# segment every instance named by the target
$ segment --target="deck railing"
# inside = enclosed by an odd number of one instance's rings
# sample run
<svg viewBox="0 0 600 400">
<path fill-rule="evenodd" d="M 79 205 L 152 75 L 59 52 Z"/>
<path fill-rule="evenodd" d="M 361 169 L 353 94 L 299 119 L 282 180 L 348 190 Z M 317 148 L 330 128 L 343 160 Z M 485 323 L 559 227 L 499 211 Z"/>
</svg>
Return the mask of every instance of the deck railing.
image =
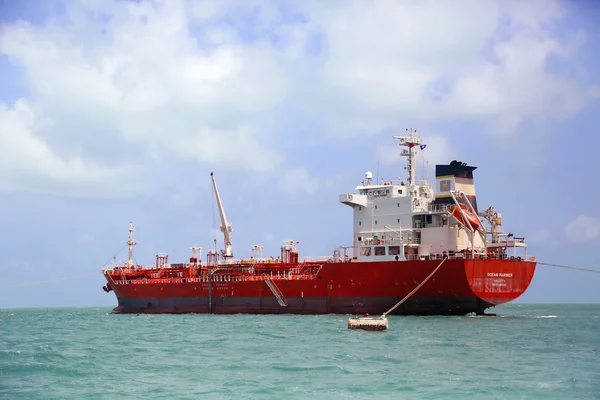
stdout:
<svg viewBox="0 0 600 400">
<path fill-rule="evenodd" d="M 284 277 L 283 273 L 293 276 L 309 276 L 313 274 L 316 263 L 351 262 L 356 258 L 350 256 L 346 258 L 342 254 L 338 257 L 330 256 L 300 257 L 297 263 L 283 263 L 279 260 L 270 258 L 250 259 L 240 259 L 217 264 L 222 271 L 212 269 L 214 276 L 218 279 L 225 274 L 231 279 L 238 280 L 241 274 L 245 274 L 245 280 L 262 280 L 260 268 L 255 272 L 256 267 L 268 268 L 273 264 L 273 279 L 290 279 Z M 148 283 L 163 283 L 167 281 L 171 282 L 175 279 L 201 279 L 201 283 L 203 278 L 184 278 L 183 271 L 175 272 L 176 276 L 160 277 L 166 272 L 189 268 L 193 270 L 201 267 L 205 269 L 206 265 L 178 263 L 160 267 L 154 265 L 146 267 L 138 266 L 133 267 L 123 266 L 118 266 L 102 270 L 102 274 L 119 275 L 115 281 L 130 281 L 126 275 L 144 273 L 147 277 L 142 279 Z M 458 253 L 447 253 L 449 259 L 503 259 L 536 262 L 536 256 L 520 256 L 507 254 L 479 253 L 472 255 L 470 251 Z M 423 254 L 417 255 L 406 255 L 405 260 L 432 260 L 441 259 L 447 255 L 443 253 L 432 253 L 427 255 Z M 416 238 L 403 240 L 386 239 L 384 243 L 378 243 L 382 245 L 419 244 L 420 240 Z M 286 266 L 293 266 L 292 269 Z M 374 242 L 372 245 L 377 246 Z"/>
<path fill-rule="evenodd" d="M 449 208 L 453 206 L 453 204 L 438 204 L 430 203 L 428 209 L 429 212 L 438 213 L 444 213 L 449 211 Z"/>
<path fill-rule="evenodd" d="M 526 261 L 533 262 L 537 261 L 535 256 L 522 257 L 524 256 L 500 255 L 491 255 L 475 253 L 473 256 L 470 252 L 468 253 L 456 253 L 452 255 L 448 255 L 447 254 L 448 259 L 479 259 L 502 260 Z M 431 254 L 427 255 L 407 255 L 406 258 L 408 260 L 418 260 L 422 261 L 429 260 L 442 260 L 446 255 L 444 254 Z"/>
<path fill-rule="evenodd" d="M 178 277 L 161 278 L 157 279 L 153 278 L 119 279 L 114 280 L 115 284 L 119 285 L 132 284 L 145 284 L 198 283 L 204 283 L 237 282 L 260 281 L 270 280 L 274 281 L 289 280 L 314 280 L 323 266 L 315 267 L 304 267 L 299 273 L 297 267 L 286 271 L 253 274 L 247 274 L 216 273 L 211 276 L 207 274 L 197 277 L 182 278 Z"/>
</svg>

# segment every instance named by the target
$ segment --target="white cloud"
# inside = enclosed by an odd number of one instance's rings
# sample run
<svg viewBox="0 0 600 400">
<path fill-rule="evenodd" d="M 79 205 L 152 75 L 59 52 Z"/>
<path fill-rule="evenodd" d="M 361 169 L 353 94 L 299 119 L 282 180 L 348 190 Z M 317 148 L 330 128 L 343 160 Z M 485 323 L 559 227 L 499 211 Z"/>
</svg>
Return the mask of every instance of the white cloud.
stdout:
<svg viewBox="0 0 600 400">
<path fill-rule="evenodd" d="M 375 133 L 404 124 L 407 119 L 429 122 L 460 118 L 476 119 L 501 134 L 514 132 L 525 121 L 571 117 L 600 95 L 598 86 L 587 87 L 573 79 L 566 70 L 548 70 L 549 60 L 570 61 L 585 38 L 585 32 L 563 29 L 560 38 L 554 25 L 566 16 L 557 2 L 466 1 L 461 4 L 434 1 L 412 2 L 300 2 L 291 11 L 279 3 L 258 0 L 251 2 L 225 1 L 213 2 L 184 0 L 131 2 L 87 0 L 79 3 L 67 2 L 65 15 L 54 15 L 39 26 L 24 22 L 7 23 L 0 32 L 0 50 L 19 70 L 27 85 L 28 99 L 0 109 L 0 140 L 12 146 L 14 156 L 0 164 L 0 190 L 31 190 L 79 194 L 116 193 L 126 186 L 134 193 L 143 187 L 125 183 L 134 173 L 133 164 L 148 169 L 160 162 L 172 164 L 182 160 L 233 170 L 271 172 L 288 168 L 287 176 L 302 183 L 282 186 L 291 193 L 300 188 L 310 193 L 320 185 L 303 166 L 289 170 L 283 150 L 286 126 L 274 126 L 283 108 L 304 113 L 307 119 L 329 128 L 333 136 Z M 429 163 L 444 162 L 448 144 L 442 136 L 428 136 L 426 154 Z M 35 166 L 18 160 L 33 153 L 42 161 Z M 321 129 L 314 132 L 321 140 Z"/>
<path fill-rule="evenodd" d="M 319 180 L 315 178 L 311 178 L 307 170 L 303 167 L 299 167 L 287 170 L 283 174 L 280 184 L 284 192 L 290 195 L 294 195 L 304 193 L 310 194 L 315 192 L 319 187 Z"/>
<path fill-rule="evenodd" d="M 0 102 L 0 148 L 2 152 L 0 159 L 0 190 L 9 191 L 19 191 L 25 189 L 37 192 L 48 192 L 73 195 L 83 192 L 98 196 L 129 195 L 140 190 L 143 186 L 135 178 L 139 177 L 139 170 L 132 166 L 104 166 L 85 160 L 80 156 L 73 156 L 66 159 L 57 156 L 47 142 L 36 133 L 43 128 L 44 121 L 38 120 L 34 111 L 25 99 L 20 99 L 10 108 Z M 121 186 L 117 194 L 106 190 L 117 182 Z"/>
<path fill-rule="evenodd" d="M 572 242 L 581 243 L 593 240 L 600 237 L 600 220 L 583 215 L 579 215 L 565 227 L 565 235 L 568 240 Z"/>
<path fill-rule="evenodd" d="M 555 35 L 554 24 L 564 16 L 558 3 L 545 1 L 523 3 L 464 1 L 460 7 L 454 2 L 425 1 L 420 3 L 381 1 L 335 3 L 338 7 L 327 9 L 331 2 L 312 12 L 311 17 L 322 27 L 327 45 L 328 57 L 324 60 L 317 91 L 323 101 L 311 102 L 312 110 L 323 110 L 321 116 L 331 125 L 332 130 L 347 133 L 373 133 L 407 118 L 477 118 L 488 122 L 487 127 L 497 132 L 513 133 L 523 120 L 572 116 L 600 94 L 597 86 L 588 88 L 562 74 L 548 72 L 549 58 L 569 60 L 581 42 L 581 32 L 573 32 L 574 40 L 562 40 Z"/>
<path fill-rule="evenodd" d="M 188 157 L 211 164 L 240 170 L 249 169 L 257 171 L 268 171 L 278 166 L 282 161 L 282 157 L 277 153 L 269 149 L 263 149 L 256 140 L 258 133 L 251 128 L 244 126 L 240 126 L 232 131 L 219 131 L 208 129 L 203 129 L 187 140 L 173 145 L 181 157 Z"/>
<path fill-rule="evenodd" d="M 515 32 L 509 40 L 494 47 L 493 52 L 496 62 L 481 63 L 479 70 L 469 76 L 460 77 L 456 82 L 453 90 L 445 103 L 445 112 L 460 116 L 490 118 L 494 126 L 493 132 L 501 135 L 513 133 L 525 119 L 529 118 L 538 121 L 542 118 L 570 117 L 578 112 L 586 104 L 598 97 L 598 87 L 584 87 L 564 76 L 553 74 L 545 70 L 551 56 L 561 56 L 571 51 L 568 44 L 563 44 L 556 38 L 531 29 Z"/>
<path fill-rule="evenodd" d="M 527 238 L 527 239 L 530 244 L 548 245 L 556 243 L 551 239 L 552 237 L 551 233 L 545 228 L 539 228 L 531 233 Z"/>
<path fill-rule="evenodd" d="M 426 161 L 432 167 L 438 164 L 447 164 L 452 160 L 448 158 L 454 154 L 458 154 L 456 150 L 444 136 L 437 134 L 428 135 L 423 142 L 427 145 L 425 149 L 416 154 Z"/>
<path fill-rule="evenodd" d="M 93 158 L 104 158 L 107 166 L 122 162 L 98 153 L 121 147 L 135 147 L 138 158 L 145 162 L 185 158 L 212 165 L 262 171 L 280 163 L 282 159 L 271 147 L 265 146 L 269 133 L 262 130 L 269 119 L 268 112 L 278 105 L 286 92 L 287 79 L 276 62 L 276 53 L 261 43 L 246 46 L 240 43 L 232 43 L 236 37 L 225 28 L 215 28 L 209 31 L 210 50 L 201 49 L 188 27 L 189 22 L 183 2 L 171 1 L 152 5 L 148 2 L 132 3 L 87 3 L 113 19 L 100 14 L 87 16 L 75 4 L 67 22 L 51 20 L 42 27 L 20 22 L 5 26 L 0 36 L 0 51 L 22 67 L 33 103 L 8 114 L 11 124 L 3 123 L 3 134 L 20 153 L 42 152 L 52 165 L 40 168 L 50 181 L 61 180 L 51 174 L 79 177 L 93 181 L 119 173 L 111 167 L 91 166 Z M 32 188 L 36 177 L 18 176 L 23 188 Z M 4 178 L 3 186 L 12 185 Z M 2 174 L 10 168 L 5 165 Z M 98 28 L 95 32 L 88 25 Z"/>
<path fill-rule="evenodd" d="M 342 168 L 347 167 L 343 165 L 340 169 L 328 171 L 327 175 L 323 177 L 323 178 L 320 182 L 321 187 L 331 192 L 332 191 L 335 193 L 340 193 L 345 190 L 351 190 L 357 185 L 364 179 L 364 174 L 352 175 L 349 176 L 347 170 Z"/>
</svg>

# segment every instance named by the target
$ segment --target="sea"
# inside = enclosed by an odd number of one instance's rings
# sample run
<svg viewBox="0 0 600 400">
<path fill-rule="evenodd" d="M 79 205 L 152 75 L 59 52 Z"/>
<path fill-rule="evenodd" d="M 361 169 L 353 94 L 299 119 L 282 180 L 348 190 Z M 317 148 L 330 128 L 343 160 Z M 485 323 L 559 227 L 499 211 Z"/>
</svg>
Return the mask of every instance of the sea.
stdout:
<svg viewBox="0 0 600 400">
<path fill-rule="evenodd" d="M 135 315 L 114 315 L 109 307 L 15 309 L 0 309 L 0 399 L 386 399 L 600 399 L 600 304 L 511 304 L 495 308 L 496 317 L 459 316 L 441 317 L 389 316 L 389 329 L 382 332 L 348 330 L 348 315 Z"/>
</svg>

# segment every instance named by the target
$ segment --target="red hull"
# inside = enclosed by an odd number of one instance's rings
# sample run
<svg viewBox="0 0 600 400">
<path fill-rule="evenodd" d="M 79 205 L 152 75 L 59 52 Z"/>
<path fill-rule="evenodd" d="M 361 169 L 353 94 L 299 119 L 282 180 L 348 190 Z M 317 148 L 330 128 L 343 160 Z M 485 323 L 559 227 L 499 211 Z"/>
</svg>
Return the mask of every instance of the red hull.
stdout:
<svg viewBox="0 0 600 400">
<path fill-rule="evenodd" d="M 426 278 L 439 264 L 441 260 L 413 261 L 323 263 L 319 273 L 310 279 L 272 279 L 286 300 L 285 306 L 280 304 L 265 280 L 235 280 L 225 275 L 215 274 L 211 283 L 194 275 L 185 275 L 191 268 L 180 268 L 186 278 L 132 280 L 119 272 L 104 273 L 117 297 L 119 304 L 112 312 L 119 313 L 213 313 L 220 314 L 243 313 L 270 314 L 276 313 L 313 314 L 335 313 L 340 314 L 380 314 L 388 310 Z M 462 315 L 473 312 L 482 314 L 487 308 L 514 300 L 528 288 L 535 272 L 536 262 L 502 259 L 457 259 L 447 260 L 433 277 L 406 302 L 394 310 L 393 314 L 436 315 Z"/>
</svg>

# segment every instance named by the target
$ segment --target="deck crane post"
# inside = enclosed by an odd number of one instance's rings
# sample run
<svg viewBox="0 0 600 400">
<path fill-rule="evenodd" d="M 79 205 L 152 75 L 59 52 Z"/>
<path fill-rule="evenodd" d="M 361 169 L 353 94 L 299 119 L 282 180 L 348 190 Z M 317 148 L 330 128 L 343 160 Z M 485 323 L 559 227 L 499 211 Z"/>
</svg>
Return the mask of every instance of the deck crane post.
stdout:
<svg viewBox="0 0 600 400">
<path fill-rule="evenodd" d="M 233 229 L 232 225 L 228 222 L 222 202 L 220 196 L 214 176 L 213 172 L 211 172 L 211 176 L 212 182 L 214 189 L 219 210 L 221 222 L 221 226 L 220 228 L 224 235 L 224 244 L 225 248 L 223 252 L 223 257 L 228 258 L 234 257 L 233 256 L 232 252 L 231 233 Z"/>
</svg>

